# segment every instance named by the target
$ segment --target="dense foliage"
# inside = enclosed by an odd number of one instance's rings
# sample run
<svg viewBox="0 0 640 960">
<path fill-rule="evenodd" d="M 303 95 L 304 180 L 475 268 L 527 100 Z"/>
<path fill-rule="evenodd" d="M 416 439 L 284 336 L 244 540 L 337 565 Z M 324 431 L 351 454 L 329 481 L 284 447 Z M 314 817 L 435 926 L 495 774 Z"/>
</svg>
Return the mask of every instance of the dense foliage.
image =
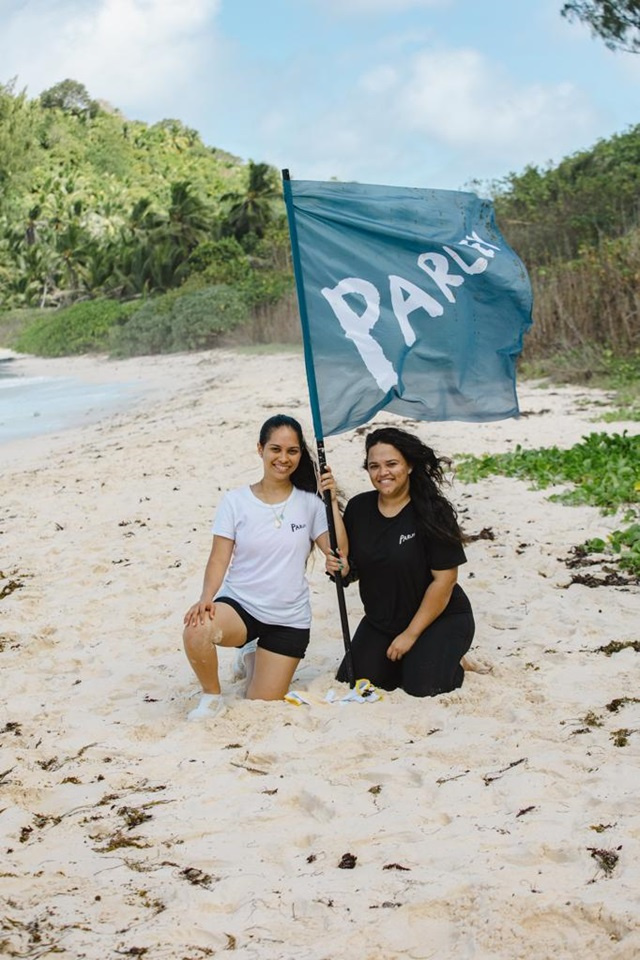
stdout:
<svg viewBox="0 0 640 960">
<path fill-rule="evenodd" d="M 526 341 L 525 356 L 547 356 L 566 350 L 580 350 L 587 354 L 594 346 L 602 353 L 606 349 L 621 357 L 640 348 L 640 124 L 623 133 L 600 141 L 591 149 L 569 156 L 556 166 L 545 170 L 531 166 L 492 185 L 497 219 L 505 236 L 527 265 L 534 289 L 534 326 Z M 587 368 L 593 359 L 593 348 L 587 360 Z"/>
<path fill-rule="evenodd" d="M 116 110 L 91 98 L 82 84 L 67 79 L 31 101 L 12 84 L 0 86 L 0 310 L 40 307 L 49 312 L 19 339 L 20 348 L 50 355 L 105 347 L 107 321 L 96 332 L 92 317 L 115 315 L 113 310 L 68 312 L 68 307 L 90 300 L 137 301 L 141 311 L 128 340 L 121 331 L 119 345 L 147 342 L 140 334 L 154 316 L 172 315 L 170 344 L 155 338 L 156 349 L 190 349 L 210 344 L 218 333 L 245 321 L 253 310 L 275 302 L 292 288 L 283 206 L 277 173 L 266 164 L 242 161 L 203 143 L 198 133 L 172 118 L 152 125 L 126 119 Z M 177 320 L 182 310 L 172 298 L 166 310 L 148 303 L 187 284 L 188 302 L 198 313 L 197 334 L 191 330 L 182 345 L 176 339 L 189 325 Z M 119 310 L 118 328 L 134 321 L 135 309 Z M 203 326 L 202 304 L 217 314 Z M 78 333 L 83 317 L 89 326 L 85 338 Z"/>
<path fill-rule="evenodd" d="M 565 159 L 555 167 L 544 170 L 530 165 L 520 174 L 511 174 L 493 186 L 496 215 L 522 256 L 537 268 L 560 261 L 572 261 L 584 251 L 596 249 L 603 240 L 611 241 L 626 236 L 640 225 L 640 124 L 625 132 L 598 142 L 592 149 L 579 152 Z"/>
<path fill-rule="evenodd" d="M 124 118 L 116 109 L 91 97 L 82 84 L 67 79 L 31 101 L 11 83 L 0 87 L 0 340 L 38 353 L 70 353 L 86 342 L 94 349 L 190 349 L 213 342 L 233 326 L 244 325 L 264 341 L 283 334 L 299 338 L 299 325 L 294 315 L 288 233 L 277 172 L 264 163 L 246 163 L 202 142 L 198 133 L 172 118 L 150 125 Z M 604 369 L 606 358 L 640 357 L 640 124 L 546 169 L 530 166 L 482 189 L 493 196 L 499 227 L 528 268 L 534 290 L 534 325 L 525 342 L 525 362 L 553 356 L 577 360 L 574 373 L 590 376 Z M 107 321 L 97 330 L 89 312 L 65 315 L 70 306 L 94 299 L 136 304 L 140 308 L 123 311 L 110 334 Z M 205 303 L 218 312 L 204 328 L 200 318 L 190 335 L 187 322 L 178 323 L 176 300 L 184 294 L 196 312 Z M 617 10 L 634 15 L 633 5 L 623 4 Z M 87 317 L 86 338 L 76 327 Z M 48 313 L 45 319 L 32 313 L 40 307 Z M 25 337 L 15 341 L 21 326 Z"/>
<path fill-rule="evenodd" d="M 109 343 L 112 328 L 126 324 L 127 320 L 139 307 L 138 303 L 98 299 L 79 302 L 62 311 L 43 310 L 33 311 L 30 315 L 30 321 L 14 341 L 15 348 L 21 352 L 53 357 L 104 351 Z"/>
</svg>

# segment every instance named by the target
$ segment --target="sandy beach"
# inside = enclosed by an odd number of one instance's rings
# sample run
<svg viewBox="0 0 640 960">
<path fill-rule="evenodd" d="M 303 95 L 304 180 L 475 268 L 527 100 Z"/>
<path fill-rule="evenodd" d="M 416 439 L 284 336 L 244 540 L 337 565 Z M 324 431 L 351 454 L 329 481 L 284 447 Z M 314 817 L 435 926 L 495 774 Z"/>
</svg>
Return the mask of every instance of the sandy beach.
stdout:
<svg viewBox="0 0 640 960">
<path fill-rule="evenodd" d="M 0 718 L 1 953 L 13 957 L 112 958 L 131 955 L 154 960 L 198 960 L 231 951 L 241 960 L 396 960 L 561 960 L 578 957 L 635 960 L 640 956 L 640 716 L 637 654 L 631 646 L 609 656 L 599 649 L 612 641 L 638 641 L 639 587 L 593 587 L 571 582 L 570 548 L 621 526 L 618 518 L 601 516 L 596 508 L 563 506 L 518 480 L 496 477 L 469 486 L 456 480 L 450 492 L 472 541 L 460 579 L 474 606 L 478 632 L 471 653 L 491 672 L 468 674 L 459 692 L 423 701 L 395 692 L 374 703 L 327 703 L 327 691 L 349 692 L 332 679 L 343 649 L 335 591 L 318 556 L 309 569 L 314 617 L 310 649 L 292 684 L 310 704 L 246 702 L 232 672 L 233 652 L 220 652 L 227 713 L 211 723 L 186 722 L 199 690 L 181 648 L 182 613 L 197 598 L 211 540 L 210 521 L 223 490 L 258 479 L 257 434 L 262 420 L 276 412 L 292 413 L 312 436 L 302 355 L 296 352 L 262 355 L 224 351 L 112 362 L 101 359 L 23 360 L 24 369 L 142 383 L 147 397 L 132 409 L 81 428 L 0 447 L 0 662 L 3 694 Z M 443 455 L 508 451 L 523 446 L 570 446 L 592 431 L 640 433 L 640 423 L 594 423 L 611 399 L 600 391 L 524 382 L 519 387 L 521 418 L 489 424 L 405 422 L 381 413 L 376 421 L 411 428 Z M 326 440 L 327 456 L 347 497 L 367 488 L 361 431 Z M 361 611 L 354 587 L 345 591 L 353 628 Z M 627 743 L 617 746 L 616 731 L 628 730 Z"/>
</svg>

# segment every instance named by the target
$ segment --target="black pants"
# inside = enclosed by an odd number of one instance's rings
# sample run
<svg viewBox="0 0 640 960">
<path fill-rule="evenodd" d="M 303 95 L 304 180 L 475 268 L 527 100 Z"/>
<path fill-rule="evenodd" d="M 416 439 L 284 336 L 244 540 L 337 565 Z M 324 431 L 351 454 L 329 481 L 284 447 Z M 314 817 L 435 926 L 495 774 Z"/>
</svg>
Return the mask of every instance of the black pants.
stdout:
<svg viewBox="0 0 640 960">
<path fill-rule="evenodd" d="M 394 637 L 377 629 L 364 618 L 359 625 L 351 642 L 355 679 L 366 678 L 376 686 L 390 691 L 401 687 L 408 695 L 419 697 L 433 696 L 459 688 L 463 684 L 464 672 L 459 662 L 471 645 L 475 630 L 474 618 L 471 611 L 440 616 L 421 634 L 412 648 L 398 661 L 391 661 L 385 654 Z M 348 682 L 344 659 L 336 676 L 339 681 Z"/>
</svg>

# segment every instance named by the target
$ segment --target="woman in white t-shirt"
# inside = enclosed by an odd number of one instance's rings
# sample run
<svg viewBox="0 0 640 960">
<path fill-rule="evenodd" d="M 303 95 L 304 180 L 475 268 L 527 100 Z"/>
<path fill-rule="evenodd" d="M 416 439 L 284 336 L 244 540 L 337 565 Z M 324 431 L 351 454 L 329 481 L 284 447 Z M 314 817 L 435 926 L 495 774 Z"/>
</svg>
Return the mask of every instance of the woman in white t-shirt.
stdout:
<svg viewBox="0 0 640 960">
<path fill-rule="evenodd" d="M 318 480 L 299 422 L 289 416 L 277 415 L 267 420 L 261 428 L 257 449 L 263 465 L 263 476 L 258 482 L 225 493 L 212 525 L 213 543 L 205 571 L 201 597 L 185 614 L 183 639 L 187 657 L 202 686 L 202 697 L 188 718 L 194 720 L 217 716 L 224 707 L 220 690 L 216 646 L 240 648 L 257 641 L 253 670 L 248 678 L 247 699 L 275 700 L 284 698 L 298 664 L 305 655 L 309 640 L 311 617 L 309 589 L 305 573 L 307 559 L 315 542 L 326 556 L 331 552 L 324 501 L 318 494 Z M 335 486 L 329 470 L 322 478 L 321 488 L 334 492 Z"/>
</svg>

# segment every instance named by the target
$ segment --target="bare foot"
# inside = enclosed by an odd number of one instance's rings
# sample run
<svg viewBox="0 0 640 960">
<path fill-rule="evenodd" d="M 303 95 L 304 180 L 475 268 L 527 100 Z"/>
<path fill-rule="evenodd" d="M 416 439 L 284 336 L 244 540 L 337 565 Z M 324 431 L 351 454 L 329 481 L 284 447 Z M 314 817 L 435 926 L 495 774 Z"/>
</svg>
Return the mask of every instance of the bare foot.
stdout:
<svg viewBox="0 0 640 960">
<path fill-rule="evenodd" d="M 493 666 L 490 664 L 483 661 L 479 661 L 465 655 L 461 659 L 460 664 L 465 672 L 475 672 L 481 674 L 490 674 L 493 670 Z"/>
</svg>

